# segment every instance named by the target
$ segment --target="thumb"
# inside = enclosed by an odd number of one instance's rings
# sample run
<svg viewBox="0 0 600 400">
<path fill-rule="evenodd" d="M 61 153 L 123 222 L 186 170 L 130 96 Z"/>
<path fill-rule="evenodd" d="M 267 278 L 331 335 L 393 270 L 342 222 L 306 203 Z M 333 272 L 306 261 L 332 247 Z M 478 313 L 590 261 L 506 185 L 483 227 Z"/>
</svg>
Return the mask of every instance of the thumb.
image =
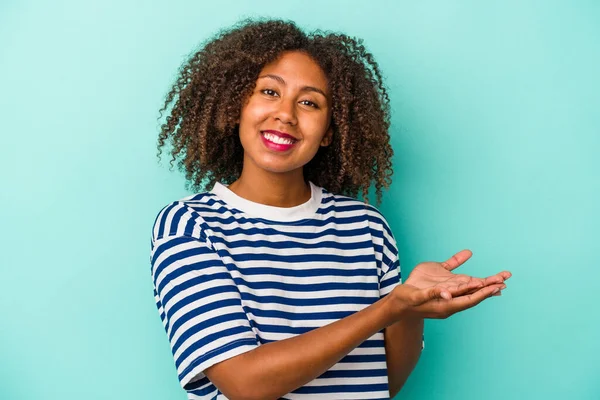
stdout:
<svg viewBox="0 0 600 400">
<path fill-rule="evenodd" d="M 449 291 L 441 287 L 434 287 L 436 286 L 427 289 L 427 290 L 425 302 L 429 300 L 442 299 L 451 300 L 452 296 Z"/>
<path fill-rule="evenodd" d="M 432 287 L 420 290 L 414 296 L 412 301 L 414 306 L 419 306 L 429 301 L 437 299 L 450 299 L 452 297 L 448 291 L 440 287 Z"/>
</svg>

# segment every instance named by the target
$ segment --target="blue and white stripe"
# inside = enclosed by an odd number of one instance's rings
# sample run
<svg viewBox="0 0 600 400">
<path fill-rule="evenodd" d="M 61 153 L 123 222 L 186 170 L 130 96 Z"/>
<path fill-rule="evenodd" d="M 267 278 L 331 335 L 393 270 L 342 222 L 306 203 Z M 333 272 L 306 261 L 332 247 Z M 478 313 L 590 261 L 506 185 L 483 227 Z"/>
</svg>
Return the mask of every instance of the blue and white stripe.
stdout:
<svg viewBox="0 0 600 400">
<path fill-rule="evenodd" d="M 311 183 L 312 197 L 308 203 L 290 210 L 260 205 L 239 199 L 226 187 L 218 183 L 212 191 L 193 195 L 167 205 L 158 214 L 152 231 L 151 254 L 152 275 L 156 304 L 170 343 L 181 385 L 187 390 L 189 399 L 226 399 L 202 372 L 210 366 L 270 342 L 286 339 L 334 322 L 366 307 L 386 295 L 400 282 L 398 254 L 396 243 L 386 220 L 375 207 L 345 196 L 335 195 Z M 283 397 L 287 399 L 389 399 L 383 331 L 378 332 L 355 349 L 323 375 Z"/>
</svg>

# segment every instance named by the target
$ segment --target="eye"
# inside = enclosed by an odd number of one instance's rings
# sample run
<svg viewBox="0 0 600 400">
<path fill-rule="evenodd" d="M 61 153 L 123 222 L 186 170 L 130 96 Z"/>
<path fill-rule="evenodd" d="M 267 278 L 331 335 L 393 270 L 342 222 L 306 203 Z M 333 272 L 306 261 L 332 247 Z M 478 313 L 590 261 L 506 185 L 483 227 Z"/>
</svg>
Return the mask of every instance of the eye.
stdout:
<svg viewBox="0 0 600 400">
<path fill-rule="evenodd" d="M 276 96 L 277 92 L 271 89 L 264 89 L 260 91 L 262 92 L 260 93 L 264 93 L 270 96 L 272 96 L 274 93 Z"/>
<path fill-rule="evenodd" d="M 318 105 L 308 100 L 303 100 L 302 103 L 308 103 L 307 105 L 311 106 L 310 107 L 316 108 L 318 109 L 319 108 Z"/>
</svg>

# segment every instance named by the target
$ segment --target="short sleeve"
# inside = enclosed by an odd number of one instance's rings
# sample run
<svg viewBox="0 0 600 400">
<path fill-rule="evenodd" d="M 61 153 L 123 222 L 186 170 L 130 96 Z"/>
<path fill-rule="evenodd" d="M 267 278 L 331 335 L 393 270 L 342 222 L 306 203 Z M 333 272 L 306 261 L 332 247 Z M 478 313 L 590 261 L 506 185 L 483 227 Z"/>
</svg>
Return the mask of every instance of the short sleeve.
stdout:
<svg viewBox="0 0 600 400">
<path fill-rule="evenodd" d="M 384 297 L 392 291 L 394 287 L 402 283 L 401 282 L 400 267 L 398 258 L 396 257 L 395 261 L 392 261 L 391 264 L 385 266 L 382 277 L 381 276 L 379 287 L 380 294 L 380 298 Z"/>
<path fill-rule="evenodd" d="M 383 249 L 383 268 L 382 275 L 380 279 L 380 298 L 384 297 L 388 294 L 398 285 L 402 284 L 401 269 L 399 258 L 399 253 L 394 236 L 388 224 L 384 218 Z M 422 351 L 424 348 L 424 333 L 422 339 Z"/>
<path fill-rule="evenodd" d="M 380 298 L 384 297 L 388 294 L 398 285 L 402 283 L 398 250 L 395 238 L 386 220 L 381 216 L 382 225 L 381 268 L 382 269 L 379 284 Z"/>
<path fill-rule="evenodd" d="M 251 327 L 241 302 L 241 295 L 227 268 L 209 242 L 187 236 L 168 236 L 152 241 L 151 262 L 155 301 L 169 340 L 181 386 L 186 389 L 208 380 L 203 371 L 212 365 L 256 348 L 259 344 L 256 336 Z"/>
</svg>

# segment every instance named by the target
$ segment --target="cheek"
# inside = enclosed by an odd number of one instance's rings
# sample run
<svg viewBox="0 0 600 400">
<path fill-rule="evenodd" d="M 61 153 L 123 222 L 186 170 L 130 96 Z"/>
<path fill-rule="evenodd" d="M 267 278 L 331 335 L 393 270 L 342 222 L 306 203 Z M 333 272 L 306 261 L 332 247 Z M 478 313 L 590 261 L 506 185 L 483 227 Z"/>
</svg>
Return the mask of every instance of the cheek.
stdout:
<svg viewBox="0 0 600 400">
<path fill-rule="evenodd" d="M 259 104 L 255 101 L 251 100 L 241 109 L 239 133 L 243 148 L 254 141 L 257 131 L 263 124 L 268 115 L 268 111 L 265 111 L 265 107 Z"/>
<path fill-rule="evenodd" d="M 269 112 L 268 107 L 256 100 L 251 99 L 242 110 L 242 116 L 241 114 L 242 119 L 249 122 L 256 121 L 263 119 L 267 116 Z"/>
<path fill-rule="evenodd" d="M 321 137 L 325 134 L 328 127 L 328 120 L 326 116 L 316 116 L 313 118 L 311 118 L 305 121 L 306 123 L 306 127 L 310 129 L 305 129 L 306 132 L 314 132 L 314 134 Z"/>
</svg>

